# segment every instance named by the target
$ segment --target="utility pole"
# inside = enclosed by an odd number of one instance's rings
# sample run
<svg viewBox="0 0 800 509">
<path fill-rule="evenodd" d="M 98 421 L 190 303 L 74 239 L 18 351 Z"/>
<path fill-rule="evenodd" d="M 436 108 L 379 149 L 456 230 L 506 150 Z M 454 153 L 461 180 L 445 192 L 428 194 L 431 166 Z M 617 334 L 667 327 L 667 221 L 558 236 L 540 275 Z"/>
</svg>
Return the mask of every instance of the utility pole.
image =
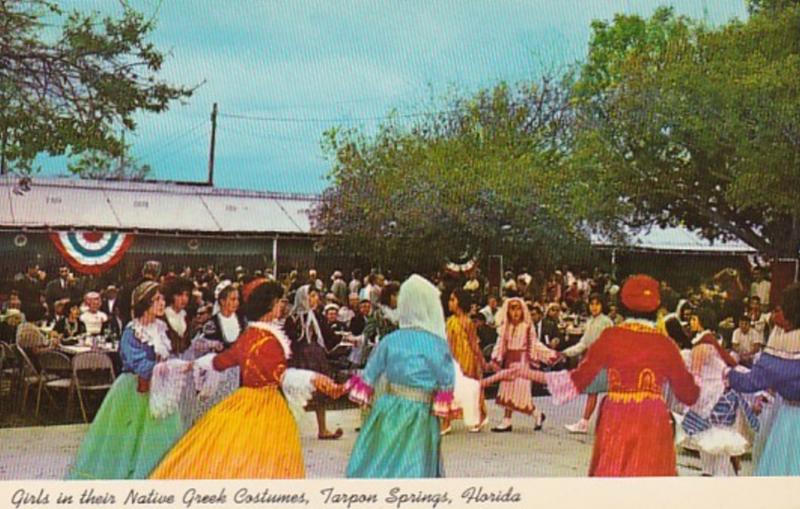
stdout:
<svg viewBox="0 0 800 509">
<path fill-rule="evenodd" d="M 8 132 L 7 128 L 3 129 L 2 138 L 0 141 L 0 176 L 5 175 L 8 173 L 6 157 L 6 146 L 7 142 Z"/>
<path fill-rule="evenodd" d="M 214 102 L 211 117 L 211 121 L 212 125 L 209 157 L 208 170 L 208 185 L 213 186 L 214 163 L 215 159 L 215 144 L 217 121 L 218 105 Z"/>
</svg>

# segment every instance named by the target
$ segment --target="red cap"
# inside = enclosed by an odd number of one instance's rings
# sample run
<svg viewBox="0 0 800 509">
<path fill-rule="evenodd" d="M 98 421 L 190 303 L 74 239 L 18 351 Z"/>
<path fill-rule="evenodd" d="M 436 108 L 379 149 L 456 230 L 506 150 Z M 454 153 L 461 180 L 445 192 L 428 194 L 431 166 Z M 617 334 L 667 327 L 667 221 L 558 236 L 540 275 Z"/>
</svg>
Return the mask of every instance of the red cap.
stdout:
<svg viewBox="0 0 800 509">
<path fill-rule="evenodd" d="M 652 277 L 640 274 L 631 276 L 624 283 L 620 293 L 621 302 L 628 310 L 636 312 L 652 312 L 657 310 L 660 304 L 659 282 Z"/>
<path fill-rule="evenodd" d="M 242 292 L 242 298 L 245 303 L 249 301 L 250 296 L 255 289 L 259 286 L 269 281 L 265 278 L 257 278 L 244 285 Z"/>
</svg>

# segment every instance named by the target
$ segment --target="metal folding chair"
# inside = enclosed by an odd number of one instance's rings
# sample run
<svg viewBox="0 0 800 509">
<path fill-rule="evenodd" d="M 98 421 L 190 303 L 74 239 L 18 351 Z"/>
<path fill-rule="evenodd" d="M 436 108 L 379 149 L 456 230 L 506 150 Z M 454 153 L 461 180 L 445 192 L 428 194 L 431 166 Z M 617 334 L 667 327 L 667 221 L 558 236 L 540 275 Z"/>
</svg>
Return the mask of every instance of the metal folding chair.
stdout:
<svg viewBox="0 0 800 509">
<path fill-rule="evenodd" d="M 67 396 L 66 415 L 69 416 L 71 406 L 73 386 L 72 369 L 72 360 L 66 355 L 56 351 L 45 351 L 36 356 L 40 368 L 39 372 L 40 376 L 37 392 L 36 407 L 35 415 L 38 416 L 40 409 L 42 392 L 44 391 L 53 404 L 55 399 L 50 392 L 51 389 L 63 389 L 67 391 Z"/>
<path fill-rule="evenodd" d="M 76 389 L 81 410 L 84 421 L 88 424 L 88 419 L 83 395 L 83 391 L 105 391 L 111 388 L 115 379 L 115 374 L 112 359 L 108 354 L 100 352 L 87 352 L 75 356 L 72 360 L 72 364 L 73 382 Z"/>
<path fill-rule="evenodd" d="M 31 386 L 38 385 L 41 380 L 41 374 L 24 349 L 18 345 L 15 345 L 17 354 L 20 360 L 20 369 L 21 371 L 19 381 L 23 391 L 22 398 L 21 409 L 22 413 L 25 413 L 27 409 L 27 404 L 28 394 Z"/>
</svg>

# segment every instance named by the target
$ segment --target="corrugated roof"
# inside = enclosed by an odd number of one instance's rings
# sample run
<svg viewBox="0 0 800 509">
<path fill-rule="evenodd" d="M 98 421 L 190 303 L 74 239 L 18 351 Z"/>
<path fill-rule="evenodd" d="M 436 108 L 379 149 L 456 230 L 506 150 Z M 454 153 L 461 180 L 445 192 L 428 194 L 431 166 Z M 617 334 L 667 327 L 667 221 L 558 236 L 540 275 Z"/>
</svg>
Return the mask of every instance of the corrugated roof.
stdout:
<svg viewBox="0 0 800 509">
<path fill-rule="evenodd" d="M 756 250 L 741 241 L 716 241 L 712 242 L 703 237 L 699 233 L 683 228 L 676 227 L 664 228 L 655 226 L 649 229 L 634 233 L 629 233 L 626 247 L 635 249 L 665 251 L 731 254 L 756 254 Z M 599 236 L 593 236 L 592 244 L 599 247 L 617 247 L 615 244 Z"/>
<path fill-rule="evenodd" d="M 34 178 L 29 191 L 19 194 L 13 192 L 19 178 L 7 176 L 0 178 L 0 228 L 77 228 L 195 232 L 200 233 L 311 234 L 311 226 L 308 211 L 319 197 L 312 195 L 287 194 L 218 188 L 203 185 L 162 182 L 130 182 L 83 180 L 71 178 Z M 711 242 L 686 228 L 654 228 L 630 235 L 627 247 L 636 249 L 680 252 L 754 254 L 755 250 L 740 241 Z M 592 244 L 602 247 L 613 247 L 611 243 L 600 237 L 595 237 Z"/>
<path fill-rule="evenodd" d="M 310 221 L 306 212 L 316 200 L 315 196 L 272 193 L 218 188 L 202 185 L 194 185 L 163 182 L 129 182 L 82 180 L 67 178 L 34 178 L 28 192 L 14 193 L 19 178 L 7 176 L 0 179 L 0 227 L 54 228 L 84 228 L 222 233 L 227 232 L 305 234 L 310 233 Z"/>
</svg>

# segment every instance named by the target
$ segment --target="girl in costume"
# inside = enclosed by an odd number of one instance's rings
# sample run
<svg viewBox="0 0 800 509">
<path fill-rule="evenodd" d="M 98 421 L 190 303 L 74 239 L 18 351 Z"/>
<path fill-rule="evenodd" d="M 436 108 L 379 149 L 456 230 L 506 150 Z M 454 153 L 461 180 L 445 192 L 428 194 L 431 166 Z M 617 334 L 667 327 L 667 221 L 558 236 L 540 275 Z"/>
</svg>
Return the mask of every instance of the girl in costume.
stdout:
<svg viewBox="0 0 800 509">
<path fill-rule="evenodd" d="M 771 405 L 777 405 L 776 413 L 755 471 L 756 476 L 800 476 L 800 284 L 794 283 L 784 290 L 782 303 L 783 325 L 778 325 L 778 319 L 767 344 L 750 372 L 741 367 L 729 370 L 723 375 L 732 389 L 744 393 L 752 393 L 764 390 L 773 390 L 779 397 Z"/>
<path fill-rule="evenodd" d="M 117 378 L 103 402 L 79 449 L 75 462 L 68 475 L 68 479 L 145 479 L 165 454 L 183 434 L 183 427 L 177 407 L 190 363 L 174 358 L 164 322 L 157 319 L 164 314 L 165 301 L 156 282 L 146 281 L 137 286 L 132 293 L 133 320 L 126 326 L 121 337 L 120 350 L 123 366 L 121 375 Z"/>
<path fill-rule="evenodd" d="M 664 384 L 669 383 L 677 398 L 689 406 L 697 400 L 699 391 L 678 350 L 670 339 L 657 330 L 653 321 L 660 302 L 659 283 L 645 274 L 628 277 L 620 292 L 620 298 L 628 319 L 619 326 L 605 329 L 597 340 L 587 351 L 579 366 L 575 370 L 544 373 L 524 368 L 518 370 L 519 375 L 540 383 L 546 383 L 555 403 L 559 404 L 572 399 L 589 386 L 602 369 L 608 369 L 608 394 L 601 403 L 597 420 L 593 453 L 589 471 L 590 476 L 622 477 L 639 476 L 675 476 L 677 472 L 672 423 L 663 395 Z"/>
<path fill-rule="evenodd" d="M 224 280 L 215 287 L 216 306 L 217 310 L 209 321 L 204 324 L 199 335 L 193 339 L 193 344 L 198 346 L 194 350 L 200 354 L 205 353 L 209 350 L 222 351 L 229 349 L 234 345 L 241 333 L 245 330 L 246 320 L 240 312 L 240 293 L 238 287 L 228 280 Z M 224 378 L 212 397 L 195 400 L 191 420 L 187 426 L 193 425 L 214 406 L 238 389 L 240 385 L 240 369 L 236 366 L 224 372 Z"/>
<path fill-rule="evenodd" d="M 299 288 L 295 295 L 294 306 L 290 315 L 284 323 L 284 331 L 291 341 L 292 357 L 289 363 L 290 367 L 298 369 L 313 371 L 331 378 L 334 374 L 329 363 L 322 328 L 324 320 L 317 312 L 320 302 L 319 292 L 313 287 L 307 284 Z M 325 401 L 318 397 L 313 402 L 318 425 L 318 438 L 322 440 L 339 439 L 343 434 L 343 430 L 339 427 L 333 432 L 329 431 L 326 424 Z"/>
<path fill-rule="evenodd" d="M 249 325 L 232 347 L 218 354 L 207 355 L 195 363 L 195 378 L 202 395 L 212 392 L 221 377 L 220 372 L 238 366 L 242 374 L 242 386 L 212 409 L 177 443 L 151 475 L 151 479 L 213 479 L 304 478 L 304 467 L 299 432 L 286 400 L 282 394 L 299 396 L 301 406 L 315 390 L 321 390 L 336 398 L 345 391 L 329 379 L 309 371 L 287 370 L 287 358 L 291 355 L 289 341 L 275 322 L 281 312 L 282 287 L 278 283 L 260 279 L 249 283 L 243 291 Z"/>
<path fill-rule="evenodd" d="M 537 339 L 528 307 L 522 299 L 514 297 L 505 300 L 498 316 L 501 324 L 498 331 L 498 338 L 491 355 L 491 367 L 497 370 L 501 368 L 509 368 L 541 361 L 552 362 L 558 358 L 558 353 L 548 348 Z M 493 432 L 512 432 L 511 418 L 514 411 L 535 416 L 535 429 L 540 429 L 546 415 L 537 411 L 532 398 L 531 381 L 523 378 L 518 378 L 513 380 L 501 382 L 496 400 L 497 404 L 504 407 L 504 418 L 502 424 L 492 428 Z"/>
<path fill-rule="evenodd" d="M 480 380 L 486 364 L 480 346 L 476 328 L 469 316 L 471 301 L 468 291 L 456 287 L 449 296 L 448 307 L 452 314 L 446 321 L 446 335 L 452 356 L 457 362 L 464 376 L 476 380 Z M 478 424 L 470 428 L 470 432 L 479 432 L 488 421 L 488 415 L 484 398 L 481 390 L 480 397 L 480 419 Z M 443 420 L 441 434 L 447 434 L 451 432 L 450 416 Z M 457 410 L 451 417 L 461 417 Z"/>
<path fill-rule="evenodd" d="M 383 338 L 373 352 L 364 371 L 348 382 L 351 401 L 372 405 L 372 409 L 357 438 L 347 468 L 347 478 L 401 478 L 442 477 L 443 473 L 440 451 L 440 429 L 438 417 L 448 417 L 452 409 L 454 385 L 458 383 L 458 370 L 447 344 L 443 311 L 440 304 L 439 290 L 428 281 L 417 275 L 413 275 L 401 286 L 398 301 L 398 313 L 399 329 Z M 375 399 L 374 388 L 381 377 L 385 378 L 385 392 Z M 486 385 L 511 373 L 505 372 L 486 380 Z M 476 389 L 472 396 L 476 407 L 478 397 Z"/>
<path fill-rule="evenodd" d="M 584 353 L 596 340 L 605 329 L 612 327 L 615 323 L 603 313 L 603 303 L 600 294 L 594 293 L 589 296 L 589 308 L 590 316 L 584 327 L 584 332 L 578 343 L 564 350 L 562 354 L 566 357 L 575 357 Z M 578 433 L 583 434 L 588 433 L 590 419 L 596 408 L 599 394 L 608 390 L 607 373 L 604 369 L 585 391 L 588 394 L 582 418 L 574 424 L 564 425 L 570 433 Z"/>
<path fill-rule="evenodd" d="M 736 392 L 725 388 L 722 375 L 725 368 L 737 366 L 736 360 L 720 345 L 717 335 L 713 330 L 717 321 L 713 311 L 702 308 L 695 311 L 690 320 L 690 329 L 695 335 L 692 341 L 693 347 L 690 354 L 689 367 L 700 387 L 700 394 L 696 403 L 691 406 L 682 420 L 682 428 L 689 437 L 687 441 L 696 447 L 699 451 L 704 476 L 726 476 L 738 474 L 740 456 L 748 450 L 748 440 L 736 429 L 737 417 L 741 409 L 752 429 L 758 429 L 758 421 L 746 401 Z"/>
</svg>

